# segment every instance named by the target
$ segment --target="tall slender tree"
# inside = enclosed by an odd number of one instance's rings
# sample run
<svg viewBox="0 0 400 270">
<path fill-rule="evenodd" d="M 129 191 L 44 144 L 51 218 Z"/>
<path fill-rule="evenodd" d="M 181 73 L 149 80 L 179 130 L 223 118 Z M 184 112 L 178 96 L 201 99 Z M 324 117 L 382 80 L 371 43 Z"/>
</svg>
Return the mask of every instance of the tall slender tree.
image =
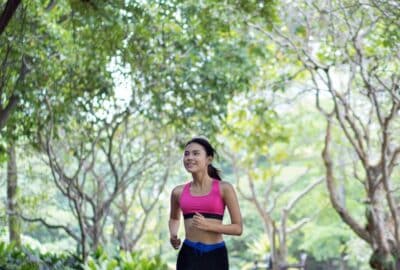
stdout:
<svg viewBox="0 0 400 270">
<path fill-rule="evenodd" d="M 14 144 L 9 144 L 7 154 L 7 207 L 9 230 L 9 241 L 16 244 L 16 246 L 21 246 L 21 222 L 20 218 L 18 214 L 18 201 L 17 197 L 18 191 L 18 180 L 16 158 L 16 148 Z"/>
<path fill-rule="evenodd" d="M 322 155 L 326 171 L 326 182 L 332 205 L 342 220 L 359 237 L 369 244 L 372 250 L 370 264 L 373 269 L 387 270 L 398 269 L 400 264 L 400 224 L 399 199 L 395 192 L 399 185 L 396 178 L 400 153 L 400 142 L 395 134 L 399 132 L 400 86 L 399 68 L 400 64 L 399 45 L 400 32 L 394 15 L 398 10 L 398 4 L 394 1 L 352 1 L 298 1 L 294 4 L 283 1 L 280 9 L 281 25 L 272 27 L 272 32 L 258 24 L 253 26 L 295 58 L 294 66 L 300 64 L 299 69 L 304 69 L 310 81 L 305 87 L 314 91 L 316 106 L 325 118 L 327 124 L 324 149 Z M 365 215 L 363 219 L 349 209 L 346 204 L 349 198 L 342 200 L 339 185 L 339 175 L 334 169 L 335 164 L 346 156 L 338 156 L 339 145 L 351 149 L 352 154 L 346 158 L 351 165 L 345 169 L 345 174 L 353 173 L 352 180 L 358 182 L 363 191 L 364 201 L 362 205 Z"/>
</svg>

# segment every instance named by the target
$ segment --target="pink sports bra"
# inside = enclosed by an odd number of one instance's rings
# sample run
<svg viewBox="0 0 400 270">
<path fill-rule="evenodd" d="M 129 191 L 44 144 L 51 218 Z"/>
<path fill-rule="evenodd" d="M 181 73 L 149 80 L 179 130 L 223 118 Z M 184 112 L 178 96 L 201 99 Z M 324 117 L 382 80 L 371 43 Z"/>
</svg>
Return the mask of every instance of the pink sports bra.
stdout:
<svg viewBox="0 0 400 270">
<path fill-rule="evenodd" d="M 195 196 L 191 195 L 190 190 L 191 183 L 187 183 L 184 187 L 179 201 L 181 209 L 183 213 L 184 219 L 191 218 L 194 216 L 195 212 L 198 212 L 207 218 L 213 218 L 222 220 L 223 218 L 225 208 L 225 204 L 221 195 L 219 181 L 213 178 L 212 188 L 208 195 Z"/>
</svg>

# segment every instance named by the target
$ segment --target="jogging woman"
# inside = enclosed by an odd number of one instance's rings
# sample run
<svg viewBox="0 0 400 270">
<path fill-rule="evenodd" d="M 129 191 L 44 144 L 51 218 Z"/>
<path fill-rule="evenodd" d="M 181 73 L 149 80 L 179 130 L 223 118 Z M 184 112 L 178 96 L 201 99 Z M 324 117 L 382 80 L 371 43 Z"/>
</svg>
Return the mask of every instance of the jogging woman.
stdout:
<svg viewBox="0 0 400 270">
<path fill-rule="evenodd" d="M 223 239 L 223 235 L 242 235 L 242 219 L 236 193 L 231 184 L 221 180 L 219 172 L 212 164 L 215 153 L 214 149 L 206 139 L 200 138 L 194 138 L 185 145 L 183 160 L 184 168 L 192 175 L 192 179 L 188 183 L 175 187 L 171 194 L 171 202 L 169 226 L 170 238 L 171 245 L 176 249 L 180 249 L 178 254 L 176 270 L 228 270 L 229 266 L 227 250 Z M 181 240 L 177 237 L 180 224 L 181 212 L 184 218 L 185 238 L 181 247 Z M 227 207 L 230 217 L 230 224 L 225 224 L 222 222 L 225 210 Z"/>
</svg>

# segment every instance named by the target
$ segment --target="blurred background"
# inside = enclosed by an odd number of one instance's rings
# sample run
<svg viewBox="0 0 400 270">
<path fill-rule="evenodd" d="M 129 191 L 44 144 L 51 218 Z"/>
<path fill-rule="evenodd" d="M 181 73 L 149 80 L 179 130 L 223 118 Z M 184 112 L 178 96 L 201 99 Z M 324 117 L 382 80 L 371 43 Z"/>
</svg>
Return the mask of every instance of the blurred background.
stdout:
<svg viewBox="0 0 400 270">
<path fill-rule="evenodd" d="M 198 1 L 162 0 L 146 1 L 114 0 L 24 1 L 0 0 L 0 269 L 175 269 L 177 252 L 170 247 L 168 227 L 170 193 L 173 187 L 192 179 L 182 166 L 183 144 L 194 136 L 206 136 L 219 152 L 214 165 L 222 170 L 223 179 L 233 184 L 237 192 L 244 222 L 244 234 L 239 237 L 225 236 L 231 269 L 392 270 L 400 268 L 400 169 L 400 112 L 400 2 L 387 0 L 263 0 L 206 0 Z M 181 223 L 180 238 L 184 237 Z"/>
</svg>

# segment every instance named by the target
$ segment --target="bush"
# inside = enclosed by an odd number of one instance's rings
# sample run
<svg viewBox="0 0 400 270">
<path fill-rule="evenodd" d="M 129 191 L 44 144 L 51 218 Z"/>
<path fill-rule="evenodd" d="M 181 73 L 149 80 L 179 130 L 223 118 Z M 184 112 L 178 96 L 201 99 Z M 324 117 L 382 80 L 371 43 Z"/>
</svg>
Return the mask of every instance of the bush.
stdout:
<svg viewBox="0 0 400 270">
<path fill-rule="evenodd" d="M 46 253 L 42 254 L 38 251 L 25 246 L 19 248 L 12 244 L 7 244 L 3 242 L 0 242 L 0 270 L 70 270 L 74 269 L 79 270 L 83 270 L 83 268 L 79 258 L 71 254 L 69 255 L 64 254 L 60 255 L 50 253 Z"/>
<path fill-rule="evenodd" d="M 89 258 L 88 263 L 85 269 L 90 270 L 164 270 L 168 269 L 166 264 L 163 262 L 159 256 L 157 256 L 150 258 L 146 257 L 143 253 L 137 252 L 132 252 L 130 253 L 121 251 L 118 256 L 116 256 L 109 258 L 103 250 L 99 249 L 94 255 Z"/>
<path fill-rule="evenodd" d="M 167 270 L 167 265 L 157 256 L 150 258 L 146 257 L 143 253 L 137 252 L 120 252 L 117 256 L 110 257 L 100 248 L 93 254 L 89 256 L 87 265 L 83 265 L 78 256 L 73 254 L 58 254 L 46 253 L 42 254 L 38 251 L 26 246 L 18 247 L 12 244 L 7 244 L 3 242 L 0 242 L 0 270 Z"/>
</svg>

